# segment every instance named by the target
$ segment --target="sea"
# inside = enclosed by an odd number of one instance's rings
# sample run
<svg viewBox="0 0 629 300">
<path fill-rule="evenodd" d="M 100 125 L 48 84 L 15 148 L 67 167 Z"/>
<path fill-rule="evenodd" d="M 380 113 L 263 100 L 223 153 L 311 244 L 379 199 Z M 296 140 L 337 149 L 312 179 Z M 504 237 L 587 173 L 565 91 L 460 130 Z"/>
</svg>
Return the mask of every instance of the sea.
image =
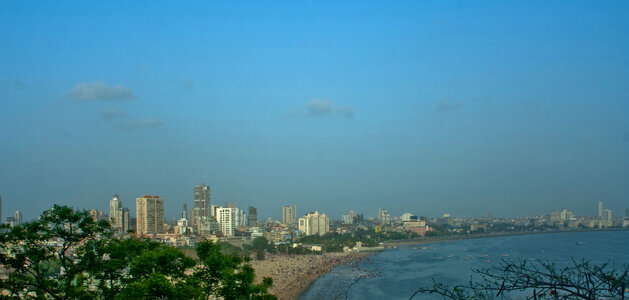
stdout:
<svg viewBox="0 0 629 300">
<path fill-rule="evenodd" d="M 308 300 L 313 299 L 409 299 L 419 287 L 431 287 L 434 280 L 452 285 L 468 283 L 473 274 L 472 269 L 489 268 L 500 265 L 501 260 L 545 260 L 553 262 L 560 266 L 570 264 L 573 259 L 580 260 L 584 259 L 596 264 L 611 262 L 619 266 L 629 265 L 629 231 L 594 231 L 588 232 L 543 233 L 537 234 L 459 240 L 426 244 L 406 245 L 376 253 L 368 257 L 361 262 L 338 266 L 314 282 L 304 293 L 300 299 Z M 412 299 L 443 299 L 435 295 L 419 294 Z"/>
</svg>

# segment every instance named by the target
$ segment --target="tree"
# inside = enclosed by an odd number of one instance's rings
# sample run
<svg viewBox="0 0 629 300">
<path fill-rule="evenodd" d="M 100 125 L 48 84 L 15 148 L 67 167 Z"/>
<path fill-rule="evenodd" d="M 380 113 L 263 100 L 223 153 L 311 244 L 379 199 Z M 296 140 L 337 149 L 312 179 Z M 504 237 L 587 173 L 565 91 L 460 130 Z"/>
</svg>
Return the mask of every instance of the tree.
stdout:
<svg viewBox="0 0 629 300">
<path fill-rule="evenodd" d="M 72 208 L 55 205 L 52 209 L 45 211 L 38 220 L 10 228 L 4 225 L 2 229 L 3 233 L 0 237 L 0 264 L 9 271 L 7 279 L 0 281 L 0 289 L 8 291 L 9 297 L 16 298 L 27 298 L 31 297 L 61 299 L 89 298 L 90 292 L 86 284 L 85 265 L 76 263 L 74 256 L 81 245 L 111 235 L 109 224 L 105 221 L 95 222 L 87 212 L 75 212 Z"/>
<path fill-rule="evenodd" d="M 490 269 L 482 269 L 472 270 L 480 276 L 480 281 L 470 280 L 468 284 L 464 285 L 451 286 L 436 282 L 429 288 L 420 288 L 410 298 L 420 293 L 432 293 L 440 295 L 448 299 L 509 299 L 509 292 L 518 291 L 519 294 L 524 294 L 525 299 L 624 299 L 629 292 L 629 266 L 617 267 L 610 262 L 599 265 L 595 265 L 587 261 L 580 261 L 572 260 L 571 264 L 565 267 L 561 267 L 554 263 L 547 261 L 537 261 L 530 263 L 525 260 L 519 261 L 503 260 L 500 266 Z"/>
<path fill-rule="evenodd" d="M 184 255 L 183 251 L 170 246 L 144 239 L 107 239 L 95 241 L 90 245 L 84 247 L 80 253 L 81 263 L 85 265 L 92 285 L 96 287 L 97 295 L 103 299 L 129 298 L 150 299 L 190 299 L 199 294 L 198 289 L 191 285 L 186 274 L 186 270 L 191 270 L 196 264 L 195 260 Z"/>
<path fill-rule="evenodd" d="M 0 298 L 19 299 L 233 299 L 277 299 L 268 293 L 273 281 L 266 277 L 261 284 L 254 284 L 255 274 L 253 268 L 236 254 L 228 255 L 223 254 L 219 245 L 208 242 L 199 243 L 196 250 L 199 261 L 185 255 L 180 249 L 146 239 L 133 238 L 121 240 L 113 238 L 107 221 L 96 223 L 86 212 L 76 212 L 67 207 L 55 206 L 36 221 L 11 228 L 4 226 L 0 227 L 0 264 L 7 274 L 6 278 L 0 279 L 0 290 L 3 294 Z"/>
<path fill-rule="evenodd" d="M 272 285 L 272 278 L 264 278 L 261 284 L 253 284 L 255 276 L 253 268 L 241 258 L 235 254 L 222 256 L 220 246 L 211 242 L 203 242 L 198 244 L 196 249 L 200 264 L 193 275 L 200 287 L 204 296 L 205 294 L 208 300 L 213 296 L 223 298 L 228 300 L 235 299 L 277 299 L 274 295 L 268 294 L 268 290 Z"/>
<path fill-rule="evenodd" d="M 267 238 L 263 237 L 256 237 L 253 241 L 252 246 L 254 250 L 270 250 L 271 247 Z"/>
</svg>

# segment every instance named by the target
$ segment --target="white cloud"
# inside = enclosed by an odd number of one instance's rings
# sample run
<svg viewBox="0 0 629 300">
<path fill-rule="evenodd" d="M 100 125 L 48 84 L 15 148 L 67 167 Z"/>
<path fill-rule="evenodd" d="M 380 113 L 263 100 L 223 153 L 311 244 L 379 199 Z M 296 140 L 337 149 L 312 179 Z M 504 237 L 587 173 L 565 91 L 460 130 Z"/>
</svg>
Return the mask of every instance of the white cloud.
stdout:
<svg viewBox="0 0 629 300">
<path fill-rule="evenodd" d="M 333 110 L 332 103 L 331 105 L 330 101 L 324 100 L 313 99 L 307 102 L 306 107 L 310 115 L 315 116 L 319 116 L 331 113 Z"/>
<path fill-rule="evenodd" d="M 306 107 L 308 115 L 313 116 L 322 116 L 330 114 L 341 116 L 349 120 L 353 119 L 356 110 L 352 107 L 342 106 L 338 106 L 334 105 L 331 101 L 325 100 L 313 99 L 306 102 Z M 299 114 L 292 110 L 290 115 L 295 116 Z"/>
<path fill-rule="evenodd" d="M 66 93 L 68 97 L 74 100 L 82 101 L 103 100 L 107 101 L 120 100 L 130 100 L 134 98 L 133 92 L 129 89 L 121 85 L 110 86 L 100 80 L 95 82 L 83 83 L 77 83 L 74 88 L 69 89 Z"/>
</svg>

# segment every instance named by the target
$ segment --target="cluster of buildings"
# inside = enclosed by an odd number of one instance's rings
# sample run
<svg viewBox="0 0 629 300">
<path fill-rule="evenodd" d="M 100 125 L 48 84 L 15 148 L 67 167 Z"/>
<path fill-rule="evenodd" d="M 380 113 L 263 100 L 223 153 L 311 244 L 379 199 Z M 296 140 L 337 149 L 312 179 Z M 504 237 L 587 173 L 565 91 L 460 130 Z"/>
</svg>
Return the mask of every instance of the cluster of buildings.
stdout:
<svg viewBox="0 0 629 300">
<path fill-rule="evenodd" d="M 317 212 L 310 213 L 301 218 L 297 218 L 297 209 L 296 204 L 282 207 L 282 222 L 270 220 L 259 222 L 256 207 L 250 207 L 245 211 L 230 203 L 223 206 L 212 204 L 211 197 L 211 189 L 207 184 L 202 183 L 193 189 L 193 206 L 189 211 L 184 203 L 180 217 L 174 222 L 166 222 L 164 208 L 164 200 L 156 195 L 146 195 L 136 198 L 136 217 L 131 216 L 128 208 L 124 207 L 122 202 L 117 194 L 110 200 L 109 215 L 94 209 L 90 211 L 90 215 L 96 220 L 108 219 L 111 224 L 113 230 L 119 237 L 140 236 L 153 238 L 177 246 L 194 246 L 199 240 L 223 240 L 239 246 L 252 242 L 254 238 L 262 236 L 273 242 L 280 243 L 293 240 L 302 236 L 315 234 L 322 235 L 330 231 L 329 218 L 324 214 Z"/>
<path fill-rule="evenodd" d="M 629 226 L 629 220 L 626 218 L 618 218 L 614 219 L 612 215 L 612 211 L 603 207 L 603 201 L 598 201 L 598 214 L 596 218 L 580 217 L 575 216 L 572 212 L 565 209 L 553 211 L 550 215 L 548 224 L 559 227 L 576 228 L 600 228 L 621 227 L 625 227 Z M 627 209 L 626 217 L 629 217 L 629 209 Z"/>
<path fill-rule="evenodd" d="M 185 203 L 178 218 L 168 222 L 165 218 L 164 200 L 156 195 L 144 195 L 135 199 L 136 213 L 134 217 L 116 193 L 109 203 L 109 214 L 93 209 L 89 211 L 90 216 L 96 220 L 108 220 L 118 237 L 140 236 L 152 238 L 176 246 L 195 246 L 198 240 L 222 240 L 238 246 L 249 244 L 257 237 L 263 237 L 276 244 L 297 242 L 301 237 L 313 235 L 324 235 L 329 232 L 350 233 L 356 230 L 374 230 L 375 233 L 388 232 L 408 234 L 413 233 L 419 236 L 426 236 L 429 232 L 452 234 L 499 231 L 530 231 L 541 230 L 594 228 L 629 227 L 629 208 L 625 217 L 613 217 L 610 209 L 604 209 L 602 201 L 598 203 L 598 217 L 578 217 L 566 209 L 553 211 L 547 215 L 519 218 L 493 218 L 490 213 L 487 217 L 477 218 L 458 218 L 445 214 L 440 218 L 427 218 L 408 213 L 393 217 L 385 209 L 379 208 L 376 217 L 366 218 L 352 210 L 347 214 L 343 214 L 341 220 L 332 220 L 325 214 L 318 211 L 311 212 L 298 217 L 296 204 L 283 206 L 281 222 L 270 219 L 259 221 L 257 208 L 250 206 L 246 211 L 231 203 L 220 205 L 212 204 L 210 187 L 202 183 L 193 188 L 193 206 L 189 211 Z M 23 223 L 22 213 L 17 210 L 12 216 L 5 218 L 12 227 Z M 0 195 L 0 217 L 2 199 Z"/>
<path fill-rule="evenodd" d="M 16 210 L 13 215 L 6 218 L 6 223 L 10 225 L 11 227 L 19 225 L 23 223 L 24 221 L 22 211 Z M 2 195 L 0 195 L 0 221 L 2 217 Z"/>
</svg>

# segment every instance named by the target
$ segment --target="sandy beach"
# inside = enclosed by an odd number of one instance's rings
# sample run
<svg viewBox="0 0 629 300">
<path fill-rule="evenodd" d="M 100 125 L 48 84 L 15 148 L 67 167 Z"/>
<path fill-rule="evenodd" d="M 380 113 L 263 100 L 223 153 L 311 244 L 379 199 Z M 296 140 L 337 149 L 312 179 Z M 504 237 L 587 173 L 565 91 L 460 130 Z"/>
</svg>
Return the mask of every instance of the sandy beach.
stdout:
<svg viewBox="0 0 629 300">
<path fill-rule="evenodd" d="M 271 277 L 273 280 L 273 286 L 270 292 L 282 300 L 299 299 L 300 295 L 315 281 L 321 276 L 330 271 L 337 266 L 355 260 L 359 259 L 374 253 L 375 252 L 351 252 L 349 253 L 327 253 L 319 255 L 302 255 L 268 254 L 265 260 L 258 260 L 252 259 L 251 264 L 255 270 L 256 278 L 256 283 L 260 283 L 263 277 Z M 506 232 L 450 236 L 430 237 L 413 240 L 393 241 L 386 242 L 385 248 L 392 248 L 405 245 L 414 244 L 425 244 L 456 240 L 497 237 L 505 236 L 539 234 L 548 233 L 577 232 L 596 231 L 598 230 L 568 230 L 564 231 L 524 232 Z"/>
<path fill-rule="evenodd" d="M 263 277 L 271 277 L 273 280 L 273 286 L 270 292 L 282 300 L 298 299 L 301 294 L 318 278 L 324 274 L 330 271 L 337 266 L 366 256 L 370 254 L 365 252 L 357 253 L 329 253 L 318 255 L 297 255 L 275 254 L 267 254 L 266 260 L 252 260 L 251 265 L 255 269 L 256 279 L 256 283 L 261 282 Z"/>
</svg>

